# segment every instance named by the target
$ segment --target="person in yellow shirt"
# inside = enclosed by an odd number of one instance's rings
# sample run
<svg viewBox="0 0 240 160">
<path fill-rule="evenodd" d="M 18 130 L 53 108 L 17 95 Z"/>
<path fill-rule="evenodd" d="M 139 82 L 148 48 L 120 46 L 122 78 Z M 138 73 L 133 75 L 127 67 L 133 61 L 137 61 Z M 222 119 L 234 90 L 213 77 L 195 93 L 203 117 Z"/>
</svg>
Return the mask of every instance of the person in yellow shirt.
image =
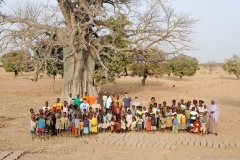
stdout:
<svg viewBox="0 0 240 160">
<path fill-rule="evenodd" d="M 61 102 L 60 103 L 60 98 L 57 98 L 57 104 L 56 108 L 58 111 L 58 109 L 62 110 L 63 108 L 63 106 Z"/>
</svg>

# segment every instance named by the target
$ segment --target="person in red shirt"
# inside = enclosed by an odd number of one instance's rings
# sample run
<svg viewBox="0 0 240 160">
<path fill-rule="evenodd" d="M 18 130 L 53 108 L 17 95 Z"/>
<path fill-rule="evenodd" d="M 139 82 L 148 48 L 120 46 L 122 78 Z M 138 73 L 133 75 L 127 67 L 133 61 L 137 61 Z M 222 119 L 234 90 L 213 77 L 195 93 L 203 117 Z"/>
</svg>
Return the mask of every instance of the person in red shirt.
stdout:
<svg viewBox="0 0 240 160">
<path fill-rule="evenodd" d="M 116 116 L 117 121 L 121 120 L 121 109 L 123 109 L 119 106 L 119 102 L 117 102 L 115 107 L 114 108 L 114 112 Z"/>
</svg>

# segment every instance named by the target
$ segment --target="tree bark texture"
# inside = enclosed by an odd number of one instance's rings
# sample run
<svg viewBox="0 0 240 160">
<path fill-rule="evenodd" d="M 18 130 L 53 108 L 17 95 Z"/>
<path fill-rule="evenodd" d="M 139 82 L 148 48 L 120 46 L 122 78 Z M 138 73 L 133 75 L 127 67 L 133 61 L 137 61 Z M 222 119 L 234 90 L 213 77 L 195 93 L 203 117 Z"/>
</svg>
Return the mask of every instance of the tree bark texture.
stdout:
<svg viewBox="0 0 240 160">
<path fill-rule="evenodd" d="M 74 96 L 78 95 L 79 93 L 81 98 L 84 94 L 84 92 L 88 92 L 88 94 L 94 93 L 95 95 L 97 94 L 97 90 L 95 86 L 94 87 L 94 82 L 93 77 L 96 58 L 93 53 L 89 50 L 90 51 L 85 51 L 79 52 L 74 56 L 69 57 L 65 60 L 64 65 L 63 87 L 62 92 L 62 96 L 67 96 L 70 92 Z M 69 48 L 65 48 L 64 51 L 64 55 L 65 55 L 69 54 L 70 50 Z"/>
</svg>

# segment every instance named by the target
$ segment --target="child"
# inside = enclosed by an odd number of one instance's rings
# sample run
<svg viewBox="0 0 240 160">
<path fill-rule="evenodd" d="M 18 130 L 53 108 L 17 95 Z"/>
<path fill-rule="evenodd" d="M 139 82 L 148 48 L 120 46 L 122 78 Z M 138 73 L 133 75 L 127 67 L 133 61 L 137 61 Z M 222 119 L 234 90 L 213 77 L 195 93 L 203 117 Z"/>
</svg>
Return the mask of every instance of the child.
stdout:
<svg viewBox="0 0 240 160">
<path fill-rule="evenodd" d="M 111 129 L 111 121 L 113 116 L 111 110 L 108 110 L 107 117 L 107 127 L 109 128 L 109 132 Z"/>
<path fill-rule="evenodd" d="M 181 125 L 182 113 L 181 115 L 180 110 L 177 110 L 177 114 L 178 126 L 179 131 L 181 129 Z"/>
<path fill-rule="evenodd" d="M 106 132 L 107 126 L 107 116 L 105 112 L 103 114 L 103 123 L 102 127 L 104 132 Z M 108 111 L 110 111 L 109 109 Z"/>
<path fill-rule="evenodd" d="M 166 118 L 166 128 L 167 130 L 171 130 L 172 126 L 172 112 L 171 112 L 169 107 L 167 107 L 167 111 L 165 113 L 164 111 Z"/>
<path fill-rule="evenodd" d="M 83 138 L 83 133 L 84 125 L 83 120 L 84 122 L 83 117 L 84 116 L 80 116 L 80 120 L 79 124 L 80 128 L 80 137 Z"/>
<path fill-rule="evenodd" d="M 194 128 L 191 129 L 191 132 L 196 133 L 197 131 L 199 135 L 200 131 L 200 128 L 201 124 L 198 117 L 196 117 L 196 119 L 193 124 Z M 194 108 L 194 107 L 193 106 L 193 108 Z"/>
<path fill-rule="evenodd" d="M 137 122 L 137 128 L 138 132 L 142 131 L 141 132 L 143 131 L 142 127 L 143 121 L 142 115 L 139 115 L 139 118 Z"/>
<path fill-rule="evenodd" d="M 130 125 L 130 129 L 132 132 L 136 131 L 136 119 L 133 115 L 132 120 L 132 121 Z"/>
<path fill-rule="evenodd" d="M 144 105 L 142 113 L 144 114 L 147 113 L 146 107 Z"/>
<path fill-rule="evenodd" d="M 66 117 L 66 112 L 64 112 L 63 115 L 64 116 L 60 119 L 61 123 L 61 129 L 64 133 L 64 131 L 67 131 L 67 124 L 69 120 L 68 121 L 68 117 Z M 65 132 L 65 136 L 66 136 L 66 132 Z"/>
<path fill-rule="evenodd" d="M 76 115 L 75 115 L 72 117 L 71 126 L 72 124 L 71 128 L 72 134 L 75 135 L 75 119 Z"/>
<path fill-rule="evenodd" d="M 69 137 L 71 135 L 72 121 L 71 114 L 68 114 L 68 118 L 67 127 L 67 133 Z"/>
<path fill-rule="evenodd" d="M 52 131 L 52 125 L 53 123 L 51 115 L 50 117 L 50 113 L 47 109 L 46 113 L 45 111 L 46 121 L 45 134 L 47 137 L 48 140 L 49 138 L 52 133 L 51 129 Z"/>
<path fill-rule="evenodd" d="M 151 118 L 150 114 L 148 114 L 147 124 L 146 129 L 147 131 L 151 131 L 151 128 L 152 124 L 150 123 L 152 123 L 151 119 L 152 121 L 152 116 Z"/>
<path fill-rule="evenodd" d="M 85 117 L 87 116 L 87 110 L 85 109 L 83 109 L 83 112 L 82 116 Z"/>
<path fill-rule="evenodd" d="M 118 133 L 122 132 L 121 131 L 121 120 L 118 120 L 115 125 L 116 131 Z"/>
<path fill-rule="evenodd" d="M 100 134 L 102 130 L 103 122 L 103 117 L 102 110 L 99 110 L 99 113 L 97 118 L 98 122 L 98 133 Z"/>
<path fill-rule="evenodd" d="M 131 110 L 128 110 L 128 115 L 126 117 L 127 125 L 127 129 L 131 130 L 130 127 L 132 120 L 133 115 L 132 114 Z"/>
<path fill-rule="evenodd" d="M 75 136 L 77 139 L 80 135 L 80 116 L 79 115 L 75 115 L 75 120 L 74 118 L 75 122 L 74 120 L 75 130 Z"/>
<path fill-rule="evenodd" d="M 61 118 L 60 120 L 61 116 L 61 110 L 58 110 L 56 114 L 55 113 L 56 121 L 56 126 L 55 127 L 57 131 L 57 135 L 59 138 L 61 131 L 60 132 L 61 127 Z"/>
<path fill-rule="evenodd" d="M 85 135 L 89 134 L 89 121 L 86 115 L 84 118 L 83 124 L 84 126 L 83 132 Z"/>
<path fill-rule="evenodd" d="M 114 118 L 112 118 L 110 125 L 111 125 L 110 127 L 112 134 L 114 132 L 114 128 L 115 124 Z"/>
<path fill-rule="evenodd" d="M 30 111 L 31 115 L 30 116 L 31 121 L 30 122 L 30 128 L 32 136 L 32 140 L 34 140 L 34 135 L 36 135 L 36 130 L 37 126 L 35 116 L 34 111 L 31 107 Z"/>
<path fill-rule="evenodd" d="M 187 121 L 185 111 L 182 111 L 181 122 L 181 130 L 186 130 L 187 128 Z"/>
<path fill-rule="evenodd" d="M 92 133 L 92 114 L 91 114 L 88 119 L 89 121 L 89 135 L 93 134 Z"/>
<path fill-rule="evenodd" d="M 166 121 L 165 113 L 166 112 L 162 111 L 162 116 L 160 118 L 160 126 L 161 130 L 160 128 L 161 131 L 165 131 L 166 127 L 166 123 L 165 125 Z"/>
<path fill-rule="evenodd" d="M 126 121 L 124 116 L 122 116 L 121 123 L 121 132 L 125 132 L 126 130 Z"/>
<path fill-rule="evenodd" d="M 43 113 L 40 113 L 40 117 L 38 119 L 38 130 L 40 137 L 39 141 L 44 141 L 45 139 L 44 134 L 46 123 L 45 119 L 43 117 Z"/>
<path fill-rule="evenodd" d="M 202 135 L 204 138 L 204 136 L 206 132 L 206 120 L 201 114 L 200 116 L 200 120 L 201 126 L 200 130 L 202 131 Z"/>
<path fill-rule="evenodd" d="M 148 119 L 148 115 L 147 111 L 144 115 L 144 119 L 143 117 L 144 123 L 144 129 L 146 132 L 147 123 Z"/>
<path fill-rule="evenodd" d="M 174 114 L 174 117 L 172 121 L 173 121 L 172 132 L 173 134 L 177 134 L 178 132 L 178 123 L 177 114 Z"/>
<path fill-rule="evenodd" d="M 91 121 L 92 132 L 93 134 L 96 133 L 97 135 L 98 131 L 98 124 L 97 115 L 95 112 L 94 115 Z"/>
<path fill-rule="evenodd" d="M 151 129 L 154 133 L 156 130 L 156 123 L 155 114 L 152 115 L 151 124 Z"/>
</svg>

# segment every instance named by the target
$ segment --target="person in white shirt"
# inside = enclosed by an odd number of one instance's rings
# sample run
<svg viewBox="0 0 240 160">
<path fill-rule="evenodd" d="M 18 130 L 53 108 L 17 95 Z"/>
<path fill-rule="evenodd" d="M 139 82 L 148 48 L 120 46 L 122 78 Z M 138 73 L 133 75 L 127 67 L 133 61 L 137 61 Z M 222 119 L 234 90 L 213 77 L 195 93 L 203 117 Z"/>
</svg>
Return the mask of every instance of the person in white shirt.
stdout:
<svg viewBox="0 0 240 160">
<path fill-rule="evenodd" d="M 67 117 L 68 115 L 68 108 L 67 101 L 64 101 L 63 110 L 62 111 L 62 115 L 65 111 Z"/>
<path fill-rule="evenodd" d="M 86 113 L 88 113 L 89 107 L 90 107 L 86 100 L 87 99 L 83 99 L 83 103 L 81 103 L 80 107 L 82 114 L 84 111 L 84 109 L 86 109 Z"/>
<path fill-rule="evenodd" d="M 71 102 L 73 98 L 72 95 L 72 93 L 69 93 L 69 97 L 67 99 L 67 104 L 68 106 L 71 105 Z"/>
<path fill-rule="evenodd" d="M 50 111 L 50 106 L 48 105 L 48 101 L 46 101 L 45 104 L 46 105 L 42 107 L 43 112 L 45 113 L 46 111 Z"/>
<path fill-rule="evenodd" d="M 109 94 L 107 94 L 106 103 L 106 113 L 107 113 L 109 108 L 110 108 L 112 101 L 111 96 L 110 98 Z"/>
<path fill-rule="evenodd" d="M 130 110 L 128 110 L 128 113 L 126 117 L 127 124 L 127 128 L 130 130 L 129 128 L 131 124 L 133 115 L 132 115 Z"/>
<path fill-rule="evenodd" d="M 97 99 L 93 102 L 95 103 L 91 105 L 93 106 L 91 106 L 93 111 L 95 112 L 95 111 L 97 107 L 99 111 L 101 109 L 101 105 L 99 104 Z"/>
<path fill-rule="evenodd" d="M 191 120 L 191 124 L 195 122 L 193 121 L 195 121 L 198 114 L 195 110 L 195 107 L 193 107 L 191 113 L 190 111 L 190 115 L 191 119 L 190 117 Z"/>
</svg>

